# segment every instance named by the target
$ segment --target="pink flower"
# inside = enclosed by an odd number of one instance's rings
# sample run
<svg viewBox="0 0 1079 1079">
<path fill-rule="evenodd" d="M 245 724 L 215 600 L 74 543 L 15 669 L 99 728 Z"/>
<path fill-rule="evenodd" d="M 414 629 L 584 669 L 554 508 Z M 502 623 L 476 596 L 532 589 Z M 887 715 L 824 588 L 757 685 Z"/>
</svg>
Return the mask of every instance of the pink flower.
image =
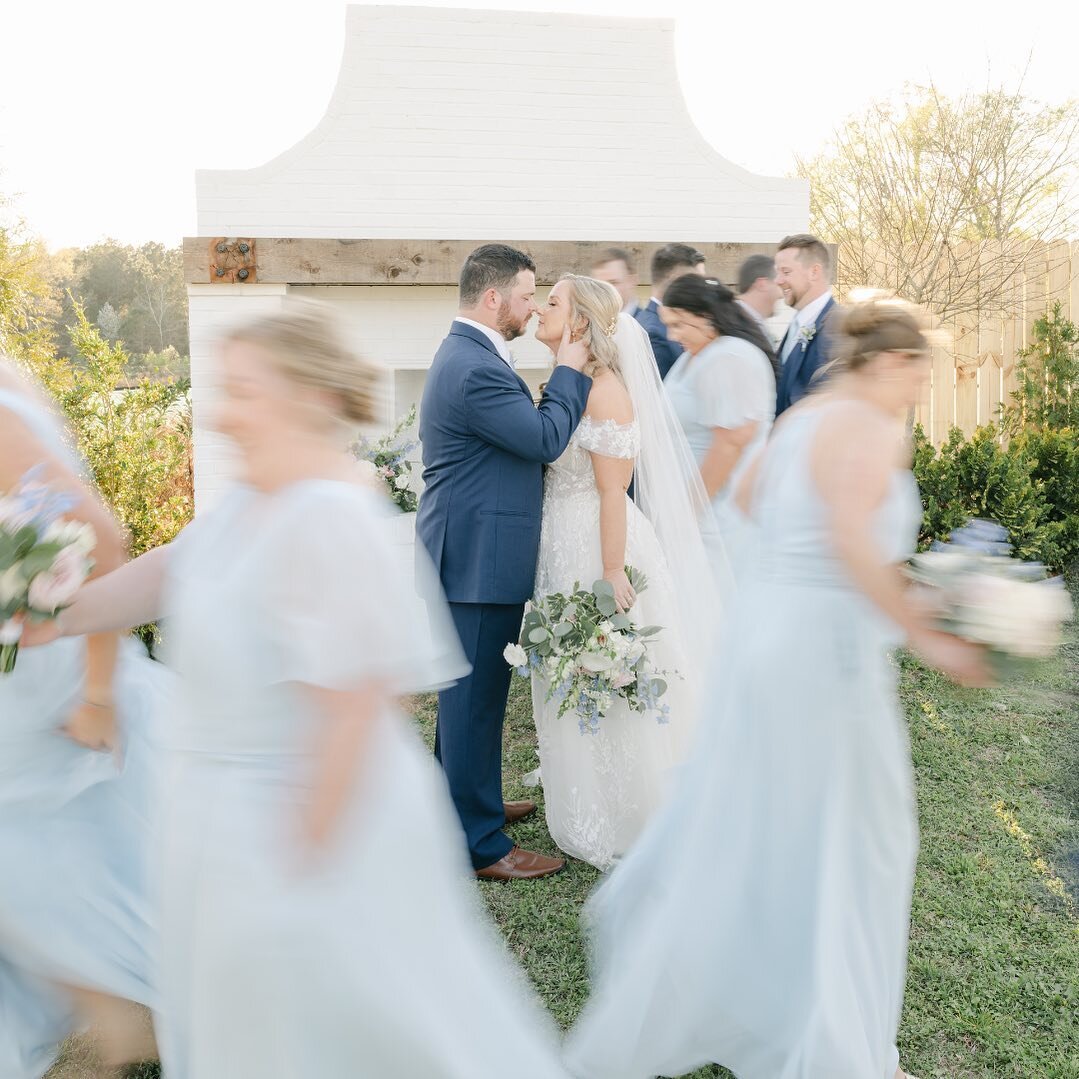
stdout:
<svg viewBox="0 0 1079 1079">
<path fill-rule="evenodd" d="M 28 602 L 31 609 L 43 613 L 53 613 L 60 607 L 70 603 L 88 575 L 89 567 L 86 558 L 76 546 L 69 546 L 60 551 L 50 568 L 36 575 L 30 582 L 28 590 Z"/>
<path fill-rule="evenodd" d="M 637 677 L 635 672 L 622 672 L 614 677 L 611 683 L 613 688 L 617 690 L 624 688 L 635 682 Z"/>
</svg>

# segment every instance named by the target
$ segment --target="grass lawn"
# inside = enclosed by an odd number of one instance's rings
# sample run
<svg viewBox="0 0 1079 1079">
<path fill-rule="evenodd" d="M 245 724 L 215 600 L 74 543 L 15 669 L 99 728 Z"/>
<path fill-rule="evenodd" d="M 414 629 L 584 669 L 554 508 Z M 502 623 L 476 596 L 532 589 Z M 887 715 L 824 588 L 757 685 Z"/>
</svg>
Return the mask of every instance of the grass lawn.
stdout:
<svg viewBox="0 0 1079 1079">
<path fill-rule="evenodd" d="M 1079 1079 L 1079 627 L 1073 626 L 1063 654 L 1032 681 L 989 692 L 962 691 L 913 663 L 903 663 L 901 689 L 910 724 L 919 788 L 922 842 L 915 898 L 906 1006 L 900 1036 L 904 1063 L 923 1079 Z M 588 979 L 578 920 L 580 908 L 599 876 L 592 868 L 571 861 L 566 872 L 544 881 L 479 885 L 489 908 L 550 1010 L 564 1027 L 573 1021 L 587 995 Z M 507 724 L 506 797 L 542 797 L 518 783 L 537 764 L 527 685 L 515 678 Z M 512 829 L 513 838 L 525 847 L 556 854 L 540 814 Z M 427 740 L 433 739 L 434 701 L 423 697 L 416 702 L 416 715 Z M 56 1068 L 48 1079 L 75 1079 L 85 1074 L 73 1064 Z M 720 1068 L 698 1071 L 695 1079 L 728 1075 Z M 157 1075 L 156 1069 L 142 1069 L 140 1079 Z"/>
</svg>

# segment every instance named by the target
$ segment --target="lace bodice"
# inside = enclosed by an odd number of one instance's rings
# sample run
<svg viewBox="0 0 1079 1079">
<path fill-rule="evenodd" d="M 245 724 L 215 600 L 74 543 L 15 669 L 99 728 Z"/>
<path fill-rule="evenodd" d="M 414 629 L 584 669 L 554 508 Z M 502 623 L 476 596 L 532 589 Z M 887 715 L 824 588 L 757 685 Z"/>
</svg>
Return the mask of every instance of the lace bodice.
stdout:
<svg viewBox="0 0 1079 1079">
<path fill-rule="evenodd" d="M 608 457 L 626 460 L 636 459 L 640 450 L 640 429 L 636 420 L 626 424 L 619 424 L 613 420 L 595 421 L 590 415 L 585 415 L 571 438 L 566 450 L 549 468 L 544 496 L 597 495 L 595 480 L 590 454 L 594 453 Z"/>
</svg>

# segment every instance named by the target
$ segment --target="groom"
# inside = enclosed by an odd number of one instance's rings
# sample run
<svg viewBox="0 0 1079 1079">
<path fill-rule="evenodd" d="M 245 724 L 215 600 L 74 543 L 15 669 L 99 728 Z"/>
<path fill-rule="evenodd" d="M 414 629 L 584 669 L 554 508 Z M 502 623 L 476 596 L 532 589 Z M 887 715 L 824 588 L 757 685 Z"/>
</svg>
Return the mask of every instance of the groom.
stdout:
<svg viewBox="0 0 1079 1079">
<path fill-rule="evenodd" d="M 472 668 L 471 675 L 439 694 L 435 754 L 443 766 L 466 836 L 477 877 L 502 880 L 541 877 L 562 869 L 564 862 L 517 848 L 502 830 L 507 820 L 519 819 L 536 808 L 526 802 L 507 806 L 502 799 L 502 730 L 512 670 L 502 655 L 507 644 L 518 640 L 525 602 L 532 596 L 540 534 L 543 466 L 561 456 L 584 411 L 592 381 L 581 373 L 587 355 L 579 345 L 563 349 L 537 408 L 526 383 L 515 373 L 507 342 L 521 336 L 535 311 L 535 265 L 528 255 L 503 244 L 487 244 L 470 253 L 460 273 L 460 311 L 432 363 L 421 403 L 420 423 L 425 487 L 418 510 L 417 533 L 438 569 L 459 637 Z"/>
</svg>

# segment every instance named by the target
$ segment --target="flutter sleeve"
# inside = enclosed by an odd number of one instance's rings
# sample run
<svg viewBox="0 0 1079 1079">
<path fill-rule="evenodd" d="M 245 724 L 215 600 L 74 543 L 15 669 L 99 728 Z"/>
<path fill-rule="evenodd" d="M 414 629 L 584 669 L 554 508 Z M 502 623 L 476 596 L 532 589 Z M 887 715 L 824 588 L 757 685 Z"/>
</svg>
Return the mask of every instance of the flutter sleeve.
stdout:
<svg viewBox="0 0 1079 1079">
<path fill-rule="evenodd" d="M 770 364 L 764 353 L 747 342 L 720 340 L 699 372 L 696 381 L 701 423 L 708 427 L 735 430 L 749 423 L 770 421 L 774 414 L 775 386 Z"/>
<path fill-rule="evenodd" d="M 420 550 L 414 562 L 412 547 L 395 543 L 391 537 L 392 508 L 372 491 L 342 483 L 307 485 L 284 505 L 274 545 L 279 572 L 268 589 L 273 646 L 271 681 L 298 682 L 335 690 L 352 689 L 370 679 L 387 680 L 398 693 L 413 693 L 451 683 L 469 671 L 433 568 Z"/>
</svg>

